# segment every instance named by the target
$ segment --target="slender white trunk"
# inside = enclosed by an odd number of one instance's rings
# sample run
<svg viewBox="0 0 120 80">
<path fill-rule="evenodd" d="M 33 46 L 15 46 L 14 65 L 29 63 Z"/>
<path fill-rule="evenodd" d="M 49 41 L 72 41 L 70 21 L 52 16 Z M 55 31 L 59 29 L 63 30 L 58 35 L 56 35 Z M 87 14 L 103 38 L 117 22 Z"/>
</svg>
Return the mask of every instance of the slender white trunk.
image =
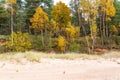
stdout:
<svg viewBox="0 0 120 80">
<path fill-rule="evenodd" d="M 12 2 L 11 4 L 11 33 L 12 35 L 13 33 L 13 13 Z M 13 37 L 14 39 L 13 35 L 12 36 L 12 45 L 13 43 Z"/>
</svg>

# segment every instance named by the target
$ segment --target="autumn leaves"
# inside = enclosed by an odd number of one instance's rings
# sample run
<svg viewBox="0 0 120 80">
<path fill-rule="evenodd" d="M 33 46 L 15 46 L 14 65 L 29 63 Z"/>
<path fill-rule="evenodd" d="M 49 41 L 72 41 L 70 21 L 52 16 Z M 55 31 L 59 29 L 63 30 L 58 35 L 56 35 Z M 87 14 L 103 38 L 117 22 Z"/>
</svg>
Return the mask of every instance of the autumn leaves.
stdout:
<svg viewBox="0 0 120 80">
<path fill-rule="evenodd" d="M 45 44 L 45 39 L 46 41 L 45 35 L 52 34 L 50 35 L 49 35 L 49 39 L 51 39 L 54 35 L 54 38 L 57 38 L 56 42 L 55 42 L 58 49 L 59 50 L 63 52 L 65 52 L 67 44 L 68 44 L 72 41 L 69 40 L 73 40 L 75 37 L 73 36 L 76 36 L 77 29 L 71 25 L 70 21 L 71 19 L 70 15 L 70 11 L 68 7 L 64 3 L 60 2 L 56 4 L 53 8 L 52 12 L 52 16 L 53 16 L 51 20 L 49 20 L 48 15 L 41 9 L 43 8 L 38 7 L 36 10 L 35 15 L 34 13 L 33 18 L 30 19 L 31 24 L 32 22 L 31 28 L 34 28 L 34 31 L 37 32 L 41 32 L 43 47 L 47 46 Z M 66 33 L 69 35 L 64 34 Z"/>
</svg>

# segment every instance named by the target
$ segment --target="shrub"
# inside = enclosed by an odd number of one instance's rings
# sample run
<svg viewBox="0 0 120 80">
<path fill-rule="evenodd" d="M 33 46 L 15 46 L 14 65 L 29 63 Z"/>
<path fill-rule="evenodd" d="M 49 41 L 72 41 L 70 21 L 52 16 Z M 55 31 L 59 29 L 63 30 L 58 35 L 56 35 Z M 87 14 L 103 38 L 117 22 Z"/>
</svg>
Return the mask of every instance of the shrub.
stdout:
<svg viewBox="0 0 120 80">
<path fill-rule="evenodd" d="M 35 35 L 30 35 L 31 39 L 32 47 L 32 49 L 37 50 L 43 50 L 42 43 L 41 44 L 42 40 L 41 35 L 33 36 Z"/>
<path fill-rule="evenodd" d="M 62 52 L 65 52 L 66 45 L 67 43 L 64 37 L 63 36 L 59 36 L 57 40 L 57 45 L 58 49 Z"/>
<path fill-rule="evenodd" d="M 6 48 L 5 45 L 1 45 L 3 46 L 0 46 L 0 53 L 2 53 L 6 52 Z"/>
<path fill-rule="evenodd" d="M 51 49 L 53 49 L 51 48 L 55 46 L 54 41 L 55 43 L 55 39 L 53 38 L 51 38 L 51 41 L 48 36 L 46 40 L 45 38 L 46 42 L 45 45 L 46 49 L 44 49 L 44 47 L 42 45 L 42 36 L 40 35 L 30 35 L 32 45 L 32 49 L 39 51 L 45 51 Z"/>
<path fill-rule="evenodd" d="M 80 44 L 76 41 L 75 41 L 71 43 L 70 47 L 70 51 L 73 52 L 80 52 Z"/>
<path fill-rule="evenodd" d="M 29 50 L 31 48 L 31 44 L 30 39 L 28 33 L 15 32 L 13 33 L 9 36 L 9 38 L 6 43 L 6 48 L 9 50 L 15 52 L 13 51 L 18 51 L 16 52 L 21 51 L 23 52 Z M 13 36 L 13 40 L 12 42 L 12 38 Z"/>
<path fill-rule="evenodd" d="M 117 34 L 118 32 L 118 31 L 115 25 L 111 25 L 110 30 L 111 33 L 113 34 Z"/>
</svg>

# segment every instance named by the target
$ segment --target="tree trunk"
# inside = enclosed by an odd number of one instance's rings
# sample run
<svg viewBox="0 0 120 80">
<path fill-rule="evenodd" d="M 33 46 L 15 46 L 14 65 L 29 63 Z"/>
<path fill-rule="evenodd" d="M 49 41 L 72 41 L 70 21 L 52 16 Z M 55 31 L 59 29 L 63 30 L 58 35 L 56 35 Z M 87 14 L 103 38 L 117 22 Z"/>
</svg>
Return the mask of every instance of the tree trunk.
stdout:
<svg viewBox="0 0 120 80">
<path fill-rule="evenodd" d="M 45 47 L 44 40 L 44 36 L 43 31 L 42 29 L 41 32 L 42 42 L 43 50 Z"/>
<path fill-rule="evenodd" d="M 11 4 L 11 33 L 12 35 L 13 33 L 13 13 L 12 2 Z M 12 36 L 12 45 L 13 43 L 13 37 L 14 39 L 13 35 Z"/>
</svg>

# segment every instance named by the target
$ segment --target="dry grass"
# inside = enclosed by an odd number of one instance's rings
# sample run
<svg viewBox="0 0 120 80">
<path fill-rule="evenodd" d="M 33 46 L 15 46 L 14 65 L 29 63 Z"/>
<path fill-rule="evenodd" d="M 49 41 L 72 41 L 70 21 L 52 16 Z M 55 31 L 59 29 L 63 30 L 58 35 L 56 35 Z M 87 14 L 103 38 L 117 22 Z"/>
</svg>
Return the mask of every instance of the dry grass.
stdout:
<svg viewBox="0 0 120 80">
<path fill-rule="evenodd" d="M 118 51 L 111 51 L 106 53 L 102 55 L 91 55 L 85 54 L 71 53 L 62 54 L 50 53 L 50 54 L 39 52 L 29 51 L 31 52 L 20 53 L 22 52 L 16 53 L 8 53 L 0 54 L 0 60 L 16 60 L 25 59 L 32 62 L 40 62 L 41 58 L 45 58 L 60 59 L 66 59 L 70 60 L 79 59 L 87 59 L 92 60 L 90 59 L 94 60 L 93 59 L 105 58 L 103 59 L 114 58 L 120 58 L 120 52 Z"/>
<path fill-rule="evenodd" d="M 28 60 L 28 61 L 35 62 L 40 62 L 40 57 L 41 59 L 40 55 L 39 55 L 35 53 L 36 54 L 29 52 L 22 53 L 20 52 L 18 53 L 8 53 L 0 54 L 0 60 L 16 60 L 17 61 L 24 58 Z"/>
<path fill-rule="evenodd" d="M 20 53 L 22 52 L 16 53 L 8 53 L 0 54 L 0 60 L 12 60 L 10 59 L 14 60 L 12 59 L 16 60 L 25 58 L 26 59 L 33 62 L 35 61 L 36 62 L 40 62 L 41 57 L 42 58 L 46 58 L 59 59 L 68 59 L 72 60 L 77 59 L 96 59 L 99 57 L 96 55 L 91 55 L 85 54 L 71 53 L 61 54 L 51 53 L 49 54 L 40 52 L 36 52 L 30 51 L 31 52 Z"/>
<path fill-rule="evenodd" d="M 115 58 L 120 58 L 120 51 L 110 51 L 108 52 L 107 52 L 102 55 L 101 56 L 101 57 L 106 59 Z"/>
</svg>

